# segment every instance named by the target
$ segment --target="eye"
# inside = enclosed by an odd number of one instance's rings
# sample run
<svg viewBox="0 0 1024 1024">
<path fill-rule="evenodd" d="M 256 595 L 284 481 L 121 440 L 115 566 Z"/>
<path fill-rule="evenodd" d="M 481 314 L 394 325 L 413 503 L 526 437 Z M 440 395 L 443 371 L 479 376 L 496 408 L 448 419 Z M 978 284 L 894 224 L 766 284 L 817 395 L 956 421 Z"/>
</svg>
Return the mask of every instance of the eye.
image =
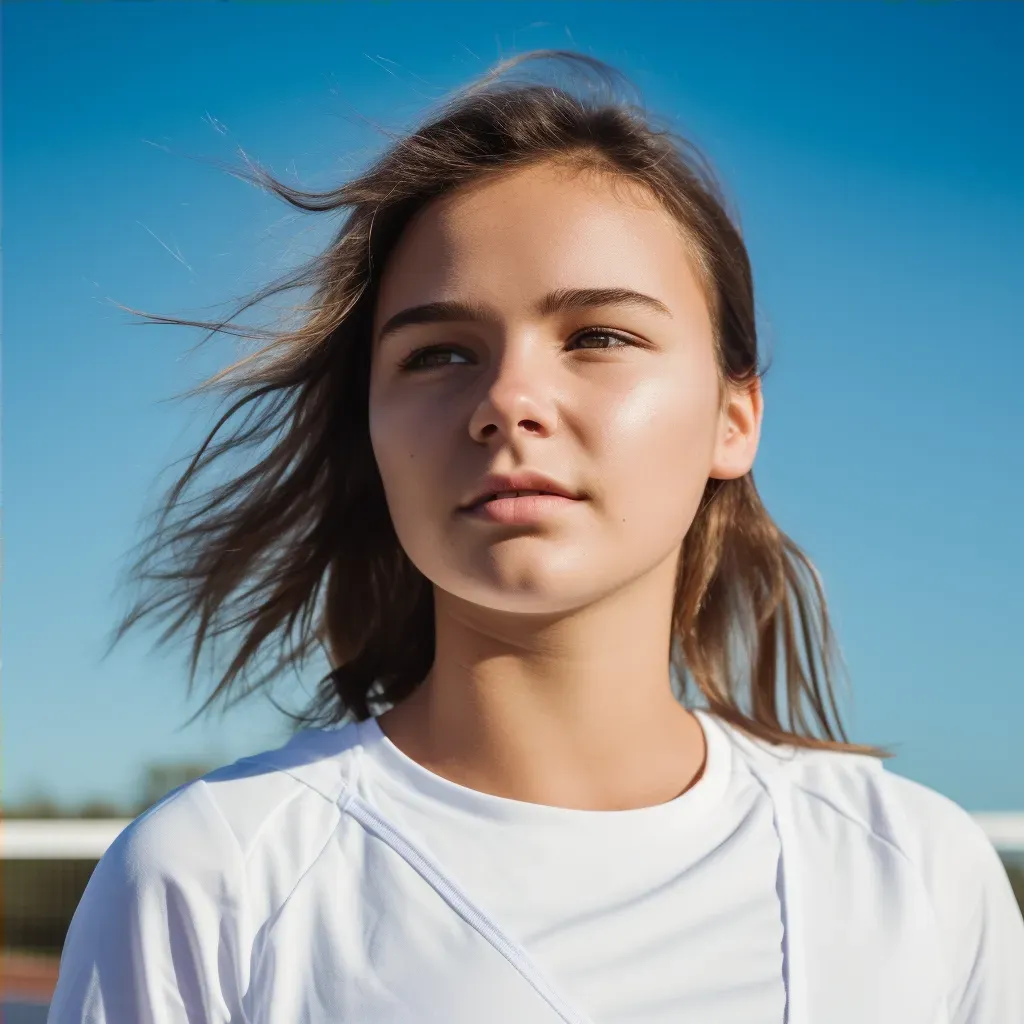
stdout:
<svg viewBox="0 0 1024 1024">
<path fill-rule="evenodd" d="M 453 348 L 440 346 L 433 346 L 419 349 L 413 352 L 399 363 L 400 370 L 411 372 L 456 364 L 452 357 L 463 362 L 469 361 L 465 354 Z"/>
<path fill-rule="evenodd" d="M 586 349 L 604 349 L 629 346 L 638 344 L 629 337 L 618 332 L 602 328 L 591 328 L 575 336 L 572 343 L 583 341 L 597 340 L 598 344 L 584 344 L 579 347 Z M 601 339 L 611 339 L 614 344 L 602 344 Z"/>
</svg>

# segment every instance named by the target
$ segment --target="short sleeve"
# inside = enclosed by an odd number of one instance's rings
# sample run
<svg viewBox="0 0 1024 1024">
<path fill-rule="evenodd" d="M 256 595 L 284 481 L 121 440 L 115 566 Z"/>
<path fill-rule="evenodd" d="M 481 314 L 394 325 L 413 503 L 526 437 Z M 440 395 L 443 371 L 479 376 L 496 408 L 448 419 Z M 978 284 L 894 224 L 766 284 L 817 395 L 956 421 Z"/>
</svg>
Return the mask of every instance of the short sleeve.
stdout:
<svg viewBox="0 0 1024 1024">
<path fill-rule="evenodd" d="M 947 997 L 951 1024 L 990 1024 L 1024 1021 L 1024 921 L 1001 859 L 982 829 L 967 812 L 948 799 L 916 783 L 892 775 L 908 809 L 921 825 L 922 842 L 917 858 L 931 896 L 945 956 L 944 968 L 948 979 Z"/>
<path fill-rule="evenodd" d="M 215 1024 L 244 1021 L 239 999 L 244 983 L 241 976 L 240 923 L 244 910 L 244 867 L 238 843 L 201 780 L 181 789 L 129 825 L 106 852 L 93 873 L 71 923 L 62 954 L 58 979 L 47 1024 Z"/>
</svg>

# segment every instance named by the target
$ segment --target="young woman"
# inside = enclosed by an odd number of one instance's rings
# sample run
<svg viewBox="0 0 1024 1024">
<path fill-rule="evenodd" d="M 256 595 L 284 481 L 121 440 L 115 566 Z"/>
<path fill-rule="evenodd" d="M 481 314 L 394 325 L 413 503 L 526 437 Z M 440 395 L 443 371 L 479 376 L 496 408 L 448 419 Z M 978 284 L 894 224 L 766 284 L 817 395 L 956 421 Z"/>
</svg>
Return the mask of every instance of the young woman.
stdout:
<svg viewBox="0 0 1024 1024">
<path fill-rule="evenodd" d="M 512 60 L 449 102 L 441 112 L 339 190 L 311 195 L 256 177 L 303 211 L 351 211 L 331 247 L 285 287 L 312 287 L 302 320 L 211 383 L 227 384 L 246 420 L 215 448 L 216 428 L 167 500 L 169 510 L 139 566 L 151 588 L 121 626 L 157 611 L 194 630 L 192 665 L 213 636 L 235 637 L 235 655 L 210 698 L 230 693 L 276 639 L 279 654 L 263 681 L 324 645 L 332 664 L 303 730 L 281 749 L 247 758 L 174 792 L 128 827 L 98 865 L 69 932 L 50 1018 L 52 1024 L 302 1024 L 666 1024 L 677 1021 L 812 1024 L 1007 1024 L 1024 1020 L 1024 926 L 997 856 L 969 815 L 938 794 L 885 771 L 876 751 L 846 743 L 831 696 L 832 643 L 823 595 L 809 562 L 762 508 L 751 474 L 762 418 L 752 281 L 745 247 L 704 164 L 682 140 L 651 125 L 637 106 L 503 78 Z M 182 494 L 204 468 L 247 447 L 260 450 L 253 464 L 186 505 Z M 609 70 L 586 57 L 546 53 L 585 67 Z"/>
</svg>

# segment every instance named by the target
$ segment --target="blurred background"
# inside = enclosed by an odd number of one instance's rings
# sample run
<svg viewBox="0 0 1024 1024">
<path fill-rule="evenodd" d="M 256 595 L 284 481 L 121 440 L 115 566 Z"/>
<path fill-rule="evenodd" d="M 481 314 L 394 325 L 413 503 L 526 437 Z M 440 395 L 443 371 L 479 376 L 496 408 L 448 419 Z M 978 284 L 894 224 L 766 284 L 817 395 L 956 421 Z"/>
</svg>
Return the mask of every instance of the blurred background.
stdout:
<svg viewBox="0 0 1024 1024">
<path fill-rule="evenodd" d="M 1024 338 L 1019 309 L 1024 266 L 1024 145 L 1020 130 L 1024 4 L 989 2 L 660 2 L 52 3 L 3 4 L 3 509 L 2 870 L 5 1021 L 41 1019 L 67 923 L 98 856 L 127 821 L 177 785 L 245 754 L 284 743 L 291 724 L 264 698 L 188 724 L 204 693 L 185 694 L 185 650 L 151 651 L 155 635 L 141 630 L 104 659 L 105 643 L 127 601 L 116 582 L 173 465 L 195 447 L 212 422 L 213 407 L 167 401 L 237 356 L 230 340 L 189 353 L 200 333 L 137 325 L 113 303 L 170 315 L 212 317 L 321 247 L 338 224 L 300 215 L 223 170 L 250 160 L 301 187 L 332 187 L 366 164 L 387 142 L 375 126 L 401 132 L 444 96 L 506 55 L 543 47 L 579 50 L 616 66 L 634 82 L 647 106 L 707 152 L 739 213 L 755 269 L 763 344 L 770 356 L 763 441 L 755 473 L 769 510 L 821 569 L 852 684 L 845 715 L 853 739 L 890 746 L 892 769 L 937 789 L 980 817 L 1023 893 L 1024 691 L 1018 647 L 1024 568 L 1021 404 L 1015 377 Z M 303 706 L 321 672 L 313 665 L 307 678 L 283 679 L 274 697 L 293 710 Z"/>
</svg>

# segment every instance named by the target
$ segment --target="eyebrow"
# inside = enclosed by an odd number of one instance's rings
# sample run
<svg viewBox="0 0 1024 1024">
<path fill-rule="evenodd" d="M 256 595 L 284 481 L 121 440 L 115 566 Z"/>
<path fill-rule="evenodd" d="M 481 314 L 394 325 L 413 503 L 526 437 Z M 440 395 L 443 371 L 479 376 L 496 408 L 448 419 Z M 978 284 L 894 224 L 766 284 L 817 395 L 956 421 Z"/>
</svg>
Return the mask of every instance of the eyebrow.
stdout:
<svg viewBox="0 0 1024 1024">
<path fill-rule="evenodd" d="M 632 289 L 611 287 L 607 288 L 559 288 L 544 296 L 535 306 L 535 312 L 542 317 L 601 306 L 617 305 L 644 308 L 668 317 L 672 316 L 670 309 L 660 300 Z M 407 308 L 390 317 L 382 327 L 378 335 L 378 343 L 382 342 L 386 337 L 408 326 L 433 323 L 477 322 L 498 325 L 500 316 L 490 306 L 463 300 L 444 300 Z"/>
</svg>

